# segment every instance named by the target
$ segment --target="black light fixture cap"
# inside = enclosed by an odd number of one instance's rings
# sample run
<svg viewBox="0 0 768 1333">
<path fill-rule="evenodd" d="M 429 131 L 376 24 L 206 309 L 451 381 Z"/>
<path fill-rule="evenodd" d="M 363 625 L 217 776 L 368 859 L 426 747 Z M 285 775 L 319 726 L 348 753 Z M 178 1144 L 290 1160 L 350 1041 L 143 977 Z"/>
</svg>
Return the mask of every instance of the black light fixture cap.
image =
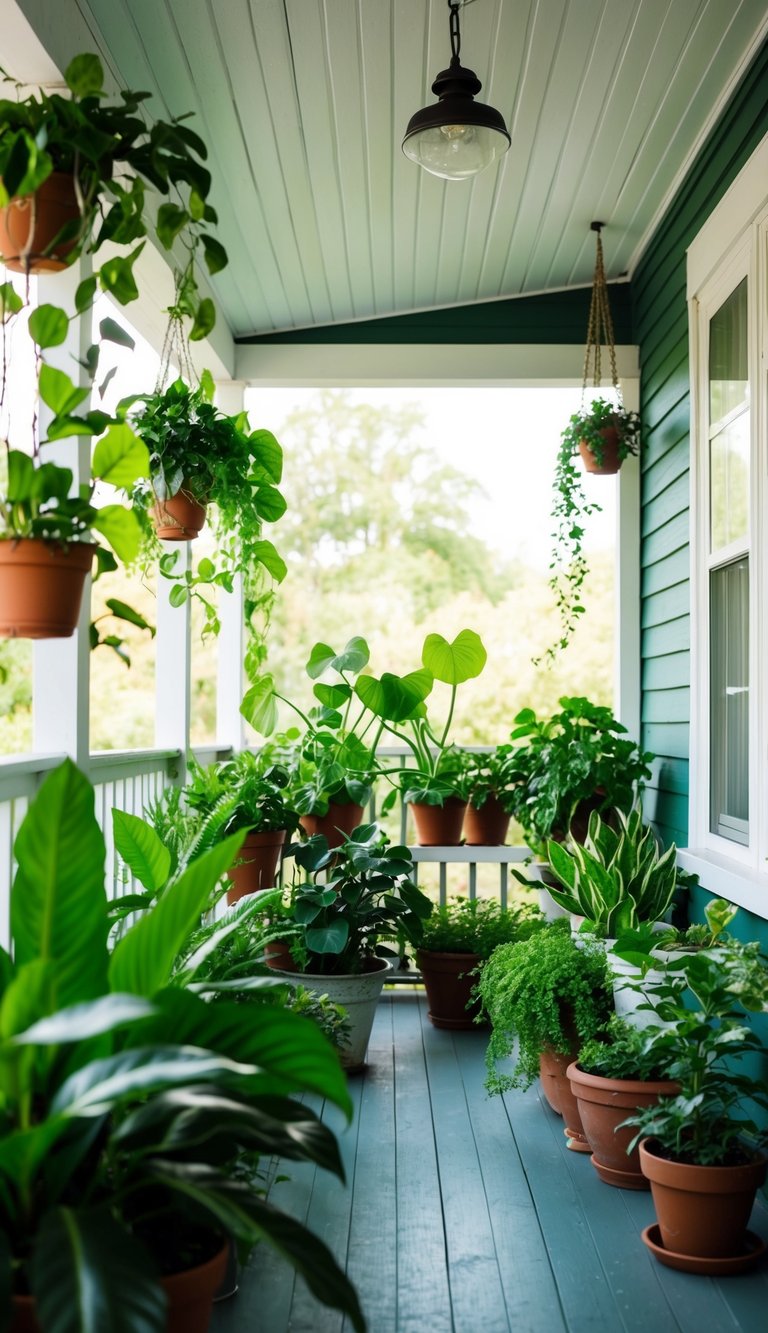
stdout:
<svg viewBox="0 0 768 1333">
<path fill-rule="evenodd" d="M 454 123 L 481 126 L 501 133 L 511 144 L 511 139 L 506 127 L 503 116 L 493 107 L 474 101 L 475 94 L 481 90 L 482 84 L 473 71 L 460 65 L 458 58 L 454 57 L 449 68 L 440 72 L 432 83 L 432 90 L 441 100 L 416 112 L 409 121 L 403 140 L 403 144 L 416 133 Z"/>
</svg>

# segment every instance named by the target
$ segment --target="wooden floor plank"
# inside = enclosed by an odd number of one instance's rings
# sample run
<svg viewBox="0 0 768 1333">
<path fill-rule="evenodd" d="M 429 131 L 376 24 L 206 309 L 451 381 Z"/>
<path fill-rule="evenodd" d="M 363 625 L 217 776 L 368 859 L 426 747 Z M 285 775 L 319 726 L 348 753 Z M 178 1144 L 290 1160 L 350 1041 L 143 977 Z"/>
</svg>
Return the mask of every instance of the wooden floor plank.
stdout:
<svg viewBox="0 0 768 1333">
<path fill-rule="evenodd" d="M 409 997 L 397 997 L 391 1000 L 395 1043 L 395 1111 L 397 1154 L 398 1227 L 397 1244 L 397 1333 L 454 1333 L 447 1268 L 440 1187 L 418 1005 Z"/>
<path fill-rule="evenodd" d="M 489 1098 L 484 1088 L 485 1071 L 484 1046 L 476 1032 L 465 1033 L 457 1032 L 452 1037 L 470 1116 L 494 1234 L 495 1246 L 511 1329 L 531 1333 L 561 1333 L 565 1326 L 549 1256 L 541 1232 L 535 1206 L 502 1098 Z"/>
</svg>

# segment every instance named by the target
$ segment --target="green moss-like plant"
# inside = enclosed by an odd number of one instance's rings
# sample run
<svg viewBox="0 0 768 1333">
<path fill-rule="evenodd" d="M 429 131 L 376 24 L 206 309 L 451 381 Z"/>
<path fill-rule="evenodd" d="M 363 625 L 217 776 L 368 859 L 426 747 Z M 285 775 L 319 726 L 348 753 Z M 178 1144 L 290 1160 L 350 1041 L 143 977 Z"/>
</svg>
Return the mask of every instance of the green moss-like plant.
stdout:
<svg viewBox="0 0 768 1333">
<path fill-rule="evenodd" d="M 488 959 L 498 946 L 526 938 L 544 925 L 544 919 L 535 907 L 514 905 L 505 909 L 496 901 L 455 897 L 433 912 L 423 925 L 420 949 L 428 951 L 476 954 L 482 959 Z"/>
<path fill-rule="evenodd" d="M 604 1029 L 613 1009 L 612 989 L 603 949 L 589 945 L 579 948 L 571 937 L 567 921 L 550 923 L 529 939 L 497 948 L 483 969 L 478 988 L 485 1015 L 490 1019 L 493 1028 L 486 1055 L 487 1076 L 486 1087 L 490 1093 L 529 1087 L 539 1072 L 539 1057 L 546 1047 L 567 1054 L 576 1038 L 585 1041 Z M 498 1072 L 497 1062 L 508 1057 L 515 1058 L 511 1073 Z"/>
</svg>

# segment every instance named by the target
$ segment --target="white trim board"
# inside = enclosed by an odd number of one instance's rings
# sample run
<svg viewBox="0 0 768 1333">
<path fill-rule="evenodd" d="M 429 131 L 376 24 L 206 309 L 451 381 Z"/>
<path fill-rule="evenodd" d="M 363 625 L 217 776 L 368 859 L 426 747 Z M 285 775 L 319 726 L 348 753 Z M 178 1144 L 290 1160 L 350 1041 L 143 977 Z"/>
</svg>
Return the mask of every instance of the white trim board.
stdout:
<svg viewBox="0 0 768 1333">
<path fill-rule="evenodd" d="M 687 252 L 687 298 L 694 299 L 719 266 L 727 252 L 754 221 L 768 200 L 768 133 L 763 139 L 693 240 Z"/>
</svg>

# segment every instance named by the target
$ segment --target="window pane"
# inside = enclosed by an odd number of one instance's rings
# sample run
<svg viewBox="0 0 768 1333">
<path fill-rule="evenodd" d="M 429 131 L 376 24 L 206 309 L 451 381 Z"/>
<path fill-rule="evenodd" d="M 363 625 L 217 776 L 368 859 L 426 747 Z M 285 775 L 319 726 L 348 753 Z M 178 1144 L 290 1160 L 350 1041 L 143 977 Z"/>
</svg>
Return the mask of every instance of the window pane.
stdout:
<svg viewBox="0 0 768 1333">
<path fill-rule="evenodd" d="M 747 282 L 746 277 L 719 309 L 710 322 L 709 365 L 710 397 L 710 424 L 716 423 L 746 400 L 748 379 L 747 334 Z"/>
<path fill-rule="evenodd" d="M 734 541 L 746 538 L 748 533 L 749 492 L 750 415 L 746 410 L 711 439 L 710 450 L 711 551 L 716 552 Z"/>
<path fill-rule="evenodd" d="M 710 580 L 710 700 L 710 828 L 713 833 L 743 844 L 748 844 L 749 773 L 749 562 L 745 557 L 711 573 Z"/>
</svg>

